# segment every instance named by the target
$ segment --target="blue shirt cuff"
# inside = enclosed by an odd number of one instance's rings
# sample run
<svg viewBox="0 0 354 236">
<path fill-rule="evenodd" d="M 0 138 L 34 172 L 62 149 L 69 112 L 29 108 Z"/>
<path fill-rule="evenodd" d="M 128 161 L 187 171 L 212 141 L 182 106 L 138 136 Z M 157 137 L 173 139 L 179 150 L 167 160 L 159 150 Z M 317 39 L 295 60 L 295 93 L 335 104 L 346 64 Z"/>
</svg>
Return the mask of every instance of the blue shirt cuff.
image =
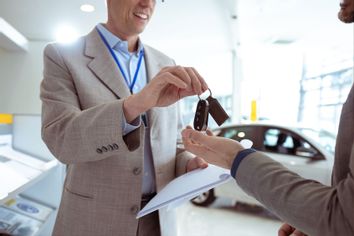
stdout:
<svg viewBox="0 0 354 236">
<path fill-rule="evenodd" d="M 141 119 L 139 115 L 130 125 L 126 120 L 125 116 L 123 113 L 122 120 L 122 126 L 123 136 L 124 136 L 129 133 L 138 128 L 141 124 Z"/>
<path fill-rule="evenodd" d="M 236 173 L 239 166 L 242 160 L 250 154 L 256 152 L 256 150 L 251 148 L 249 149 L 245 149 L 239 152 L 236 156 L 233 162 L 232 167 L 230 171 L 233 178 L 236 178 Z"/>
</svg>

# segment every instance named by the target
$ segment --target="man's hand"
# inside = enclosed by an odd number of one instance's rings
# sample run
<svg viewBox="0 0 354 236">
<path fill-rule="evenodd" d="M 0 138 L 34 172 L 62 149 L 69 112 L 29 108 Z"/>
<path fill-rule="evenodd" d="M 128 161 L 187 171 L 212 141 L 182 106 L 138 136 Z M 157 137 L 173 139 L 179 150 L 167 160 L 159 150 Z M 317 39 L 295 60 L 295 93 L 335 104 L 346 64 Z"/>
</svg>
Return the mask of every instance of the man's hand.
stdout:
<svg viewBox="0 0 354 236">
<path fill-rule="evenodd" d="M 190 67 L 172 66 L 174 67 L 167 67 L 163 68 L 147 86 L 142 90 L 141 94 L 146 100 L 147 107 L 162 107 L 170 105 L 182 98 L 193 95 L 201 94 L 208 89 L 208 86 L 204 80 L 194 68 Z"/>
<path fill-rule="evenodd" d="M 202 158 L 198 157 L 194 157 L 194 158 L 189 160 L 187 163 L 186 168 L 186 172 L 190 172 L 191 171 L 199 168 L 203 169 L 207 167 L 208 167 L 208 163 Z"/>
<path fill-rule="evenodd" d="M 165 67 L 138 93 L 128 97 L 123 104 L 124 114 L 128 122 L 134 120 L 135 118 L 153 107 L 163 107 L 168 106 L 187 96 L 195 95 L 199 95 L 208 89 L 208 86 L 204 80 L 194 68 L 188 67 L 175 66 L 171 67 Z"/>
<path fill-rule="evenodd" d="M 278 236 L 306 236 L 305 234 L 288 224 L 286 223 L 285 223 L 279 228 L 278 232 Z"/>
<path fill-rule="evenodd" d="M 182 130 L 182 139 L 186 150 L 196 155 L 204 158 L 208 162 L 215 165 L 225 168 L 230 169 L 232 165 L 234 159 L 238 152 L 244 149 L 240 143 L 234 140 L 225 138 L 207 135 L 189 128 Z"/>
</svg>

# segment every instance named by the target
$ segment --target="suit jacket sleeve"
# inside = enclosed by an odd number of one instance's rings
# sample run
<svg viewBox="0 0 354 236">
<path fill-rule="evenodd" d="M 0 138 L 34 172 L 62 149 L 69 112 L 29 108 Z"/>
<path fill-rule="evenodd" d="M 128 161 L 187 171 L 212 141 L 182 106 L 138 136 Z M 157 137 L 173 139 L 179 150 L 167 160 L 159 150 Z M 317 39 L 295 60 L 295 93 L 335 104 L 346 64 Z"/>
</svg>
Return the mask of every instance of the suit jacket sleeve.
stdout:
<svg viewBox="0 0 354 236">
<path fill-rule="evenodd" d="M 115 146 L 114 154 L 120 154 L 128 151 L 127 147 L 123 141 L 121 125 L 123 121 L 122 115 L 123 113 L 122 106 L 123 100 L 116 100 L 100 105 L 95 106 L 85 110 L 81 110 L 79 97 L 76 92 L 75 85 L 69 70 L 60 54 L 60 50 L 54 45 L 48 45 L 44 52 L 44 78 L 41 84 L 40 96 L 42 101 L 42 138 L 52 153 L 62 162 L 66 164 L 103 160 L 114 153 L 106 152 L 99 153 L 101 148 L 110 148 Z"/>
<path fill-rule="evenodd" d="M 354 235 L 354 150 L 352 147 L 350 166 L 350 173 L 346 178 L 333 187 L 326 186 L 312 180 L 305 179 L 287 169 L 267 156 L 257 152 L 251 154 L 242 161 L 236 173 L 236 180 L 239 186 L 249 194 L 253 196 L 270 210 L 276 214 L 283 220 L 307 234 L 313 236 L 319 235 L 323 236 L 330 235 Z"/>
</svg>

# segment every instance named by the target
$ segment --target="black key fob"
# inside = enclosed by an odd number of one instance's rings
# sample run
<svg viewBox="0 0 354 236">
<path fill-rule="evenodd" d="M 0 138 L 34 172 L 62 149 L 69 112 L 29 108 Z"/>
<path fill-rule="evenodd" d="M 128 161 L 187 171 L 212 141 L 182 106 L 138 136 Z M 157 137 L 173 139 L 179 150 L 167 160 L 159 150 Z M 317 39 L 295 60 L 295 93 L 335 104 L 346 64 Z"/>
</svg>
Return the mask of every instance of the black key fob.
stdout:
<svg viewBox="0 0 354 236">
<path fill-rule="evenodd" d="M 208 123 L 209 106 L 209 102 L 206 100 L 200 99 L 197 105 L 194 121 L 193 126 L 194 124 L 194 129 L 200 131 L 204 131 L 207 129 Z"/>
</svg>

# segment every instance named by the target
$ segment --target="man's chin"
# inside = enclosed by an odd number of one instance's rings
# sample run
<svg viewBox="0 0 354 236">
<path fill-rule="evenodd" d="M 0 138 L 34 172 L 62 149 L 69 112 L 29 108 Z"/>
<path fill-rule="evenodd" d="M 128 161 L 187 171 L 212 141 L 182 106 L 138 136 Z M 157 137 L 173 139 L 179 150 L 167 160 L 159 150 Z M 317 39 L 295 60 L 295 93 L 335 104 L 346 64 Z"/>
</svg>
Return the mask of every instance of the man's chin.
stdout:
<svg viewBox="0 0 354 236">
<path fill-rule="evenodd" d="M 346 13 L 342 11 L 341 10 L 338 14 L 338 16 L 339 20 L 345 23 L 353 23 L 354 21 L 354 12 L 348 13 Z"/>
</svg>

